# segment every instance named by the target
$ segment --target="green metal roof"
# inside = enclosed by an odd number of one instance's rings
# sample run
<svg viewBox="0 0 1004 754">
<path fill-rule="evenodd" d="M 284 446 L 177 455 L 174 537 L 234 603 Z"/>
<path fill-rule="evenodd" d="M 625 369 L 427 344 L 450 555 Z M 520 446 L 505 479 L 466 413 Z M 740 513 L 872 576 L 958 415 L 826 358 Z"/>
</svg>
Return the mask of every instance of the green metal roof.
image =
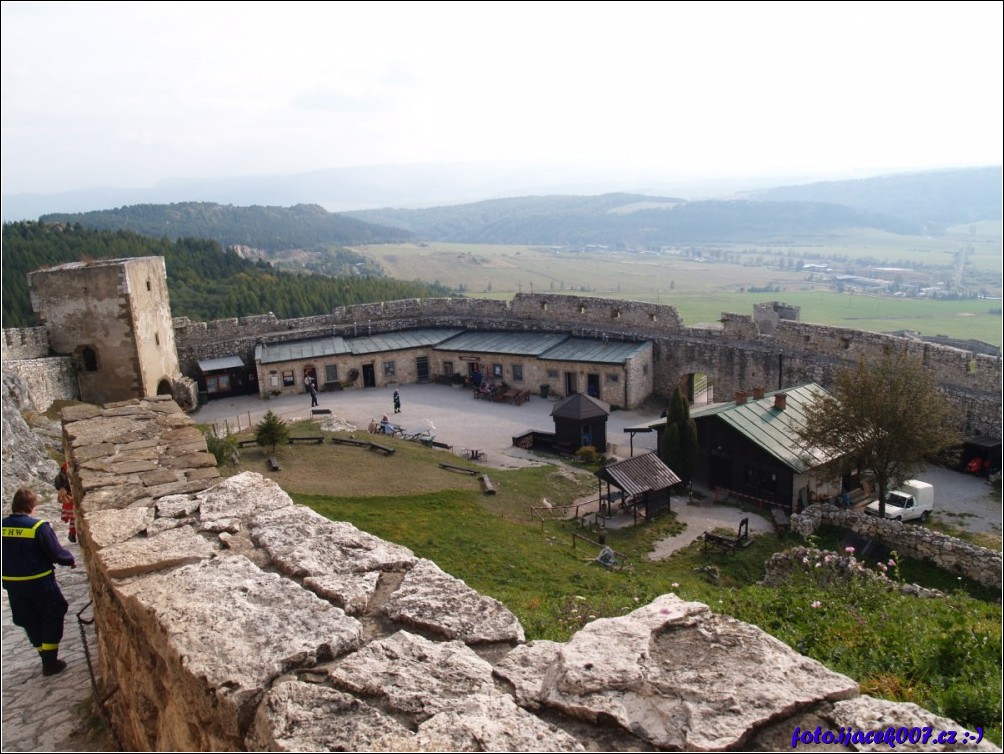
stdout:
<svg viewBox="0 0 1004 754">
<path fill-rule="evenodd" d="M 284 362 L 347 354 L 351 352 L 344 338 L 335 336 L 327 336 L 322 338 L 276 343 L 261 343 L 256 345 L 255 352 L 255 361 L 263 364 Z"/>
<path fill-rule="evenodd" d="M 716 417 L 730 426 L 797 473 L 801 473 L 831 461 L 833 457 L 816 448 L 808 448 L 802 443 L 797 434 L 806 424 L 806 407 L 816 401 L 819 396 L 829 394 L 815 382 L 797 387 L 770 392 L 763 399 L 750 400 L 743 404 L 730 403 L 697 410 L 691 413 L 691 418 L 695 420 L 711 417 Z M 781 392 L 787 395 L 784 409 L 775 408 L 775 396 Z"/>
<path fill-rule="evenodd" d="M 541 354 L 540 358 L 549 360 L 617 364 L 622 364 L 629 358 L 643 351 L 650 346 L 650 342 L 613 342 L 605 340 L 569 337 L 561 343 Z"/>
<path fill-rule="evenodd" d="M 352 354 L 359 355 L 392 351 L 425 346 L 433 346 L 464 331 L 459 329 L 427 328 L 423 329 L 407 330 L 349 339 L 347 343 Z"/>
<path fill-rule="evenodd" d="M 439 344 L 436 350 L 464 351 L 482 353 L 491 353 L 509 355 L 535 356 L 540 357 L 543 353 L 566 340 L 570 336 L 560 333 L 545 333 L 465 331 Z"/>
<path fill-rule="evenodd" d="M 255 350 L 255 360 L 263 364 L 313 359 L 330 356 L 385 353 L 419 347 L 432 347 L 438 350 L 535 357 L 542 359 L 594 363 L 623 364 L 626 359 L 650 347 L 650 342 L 610 342 L 600 339 L 575 338 L 563 333 L 498 332 L 472 331 L 455 328 L 427 328 L 384 333 L 376 335 L 351 338 L 332 336 L 287 342 L 258 344 Z"/>
</svg>

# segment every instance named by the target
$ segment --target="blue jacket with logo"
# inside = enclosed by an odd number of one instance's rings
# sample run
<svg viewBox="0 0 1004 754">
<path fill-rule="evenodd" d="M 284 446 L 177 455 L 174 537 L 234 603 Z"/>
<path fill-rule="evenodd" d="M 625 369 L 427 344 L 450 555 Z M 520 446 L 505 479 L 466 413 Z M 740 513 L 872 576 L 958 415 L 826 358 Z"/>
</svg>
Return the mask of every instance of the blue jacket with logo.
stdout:
<svg viewBox="0 0 1004 754">
<path fill-rule="evenodd" d="M 62 547 L 50 525 L 44 521 L 25 514 L 15 513 L 2 520 L 2 579 L 4 589 L 13 584 L 31 582 L 46 578 L 53 578 L 53 564 L 71 566 L 75 564 L 74 557 L 69 551 Z"/>
</svg>

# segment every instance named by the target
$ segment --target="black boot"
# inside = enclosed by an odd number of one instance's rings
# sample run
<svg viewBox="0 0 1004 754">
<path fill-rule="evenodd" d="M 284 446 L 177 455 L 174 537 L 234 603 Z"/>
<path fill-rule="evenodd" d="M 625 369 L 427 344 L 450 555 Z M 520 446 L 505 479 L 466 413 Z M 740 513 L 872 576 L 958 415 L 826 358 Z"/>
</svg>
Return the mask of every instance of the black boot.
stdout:
<svg viewBox="0 0 1004 754">
<path fill-rule="evenodd" d="M 67 666 L 66 662 L 58 659 L 58 650 L 45 650 L 40 653 L 43 666 L 43 676 L 52 676 L 61 673 Z"/>
</svg>

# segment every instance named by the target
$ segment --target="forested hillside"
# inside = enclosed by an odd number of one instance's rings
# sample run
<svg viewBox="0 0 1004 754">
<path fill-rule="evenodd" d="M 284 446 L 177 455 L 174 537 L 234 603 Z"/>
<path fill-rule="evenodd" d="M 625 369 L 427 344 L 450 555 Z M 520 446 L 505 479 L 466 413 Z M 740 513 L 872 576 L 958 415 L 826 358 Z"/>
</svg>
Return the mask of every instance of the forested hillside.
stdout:
<svg viewBox="0 0 1004 754">
<path fill-rule="evenodd" d="M 408 241 L 412 234 L 397 228 L 382 227 L 340 214 L 331 213 L 317 205 L 302 204 L 289 207 L 238 206 L 199 202 L 173 204 L 128 206 L 115 209 L 75 214 L 53 214 L 41 216 L 40 221 L 47 223 L 78 223 L 86 227 L 107 230 L 128 230 L 148 236 L 175 239 L 189 237 L 211 239 L 224 248 L 235 245 L 248 246 L 270 252 L 292 249 L 314 250 L 334 246 L 355 246 L 371 243 L 387 243 Z"/>
<path fill-rule="evenodd" d="M 127 231 L 112 232 L 58 224 L 20 222 L 3 225 L 2 288 L 3 327 L 23 327 L 37 324 L 30 305 L 26 275 L 33 270 L 72 261 L 150 256 L 164 256 L 173 314 L 199 320 L 260 314 L 270 311 L 283 318 L 322 314 L 337 306 L 387 300 L 447 295 L 449 291 L 441 286 L 400 281 L 382 277 L 353 276 L 336 278 L 279 272 L 264 262 L 252 263 L 224 250 L 214 241 L 192 238 L 151 238 Z"/>
<path fill-rule="evenodd" d="M 793 186 L 778 187 L 748 194 L 751 199 L 774 201 L 828 202 L 859 209 L 887 214 L 922 225 L 935 224 L 945 226 L 1001 219 L 1002 193 L 1002 167 L 991 167 L 890 175 L 850 181 L 832 181 Z"/>
<path fill-rule="evenodd" d="M 484 201 L 465 205 L 415 210 L 389 209 L 345 213 L 365 221 L 397 226 L 429 241 L 497 244 L 604 245 L 619 248 L 649 248 L 678 243 L 727 242 L 775 242 L 851 228 L 874 228 L 894 233 L 914 233 L 920 228 L 911 222 L 833 204 L 804 202 L 704 201 L 688 202 L 680 199 L 628 194 L 610 194 L 590 197 L 548 196 Z"/>
</svg>

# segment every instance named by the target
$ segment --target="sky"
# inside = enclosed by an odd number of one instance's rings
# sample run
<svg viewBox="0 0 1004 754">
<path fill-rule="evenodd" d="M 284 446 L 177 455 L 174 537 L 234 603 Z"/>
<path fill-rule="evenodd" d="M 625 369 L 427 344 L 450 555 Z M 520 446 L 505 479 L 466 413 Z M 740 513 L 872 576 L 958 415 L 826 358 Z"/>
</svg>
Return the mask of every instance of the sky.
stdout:
<svg viewBox="0 0 1004 754">
<path fill-rule="evenodd" d="M 493 3 L 15 2 L 2 2 L 2 194 L 50 193 L 105 186 L 138 187 L 191 179 L 295 173 L 344 166 L 472 162 L 520 166 L 556 164 L 590 168 L 643 170 L 673 180 L 760 175 L 842 176 L 1002 164 L 1002 3 L 590 2 Z"/>
</svg>

